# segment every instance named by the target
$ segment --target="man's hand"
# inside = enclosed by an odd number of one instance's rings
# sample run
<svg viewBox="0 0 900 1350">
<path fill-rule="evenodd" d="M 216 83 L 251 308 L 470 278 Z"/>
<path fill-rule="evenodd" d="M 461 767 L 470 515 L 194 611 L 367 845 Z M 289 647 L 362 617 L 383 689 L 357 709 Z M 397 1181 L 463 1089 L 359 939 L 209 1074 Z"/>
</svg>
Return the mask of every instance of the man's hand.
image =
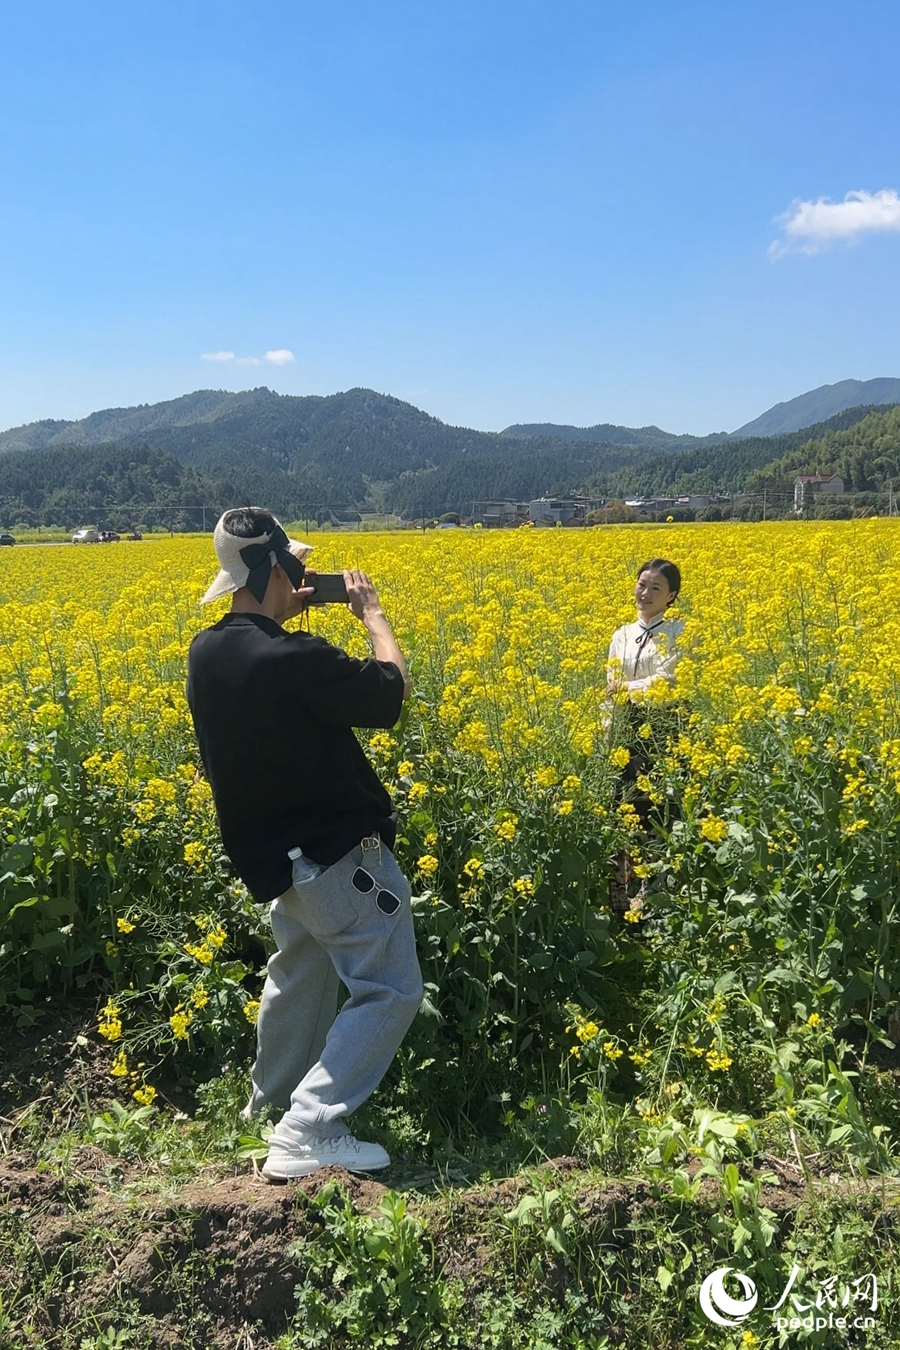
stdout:
<svg viewBox="0 0 900 1350">
<path fill-rule="evenodd" d="M 376 660 L 394 663 L 399 670 L 403 680 L 405 701 L 411 694 L 411 685 L 406 664 L 390 625 L 381 607 L 375 587 L 366 573 L 355 569 L 349 569 L 342 572 L 348 597 L 348 608 L 366 627 L 372 642 Z"/>
<path fill-rule="evenodd" d="M 315 585 L 307 585 L 292 591 L 291 600 L 287 609 L 275 619 L 281 625 L 288 620 L 301 614 L 308 606 L 310 599 L 315 593 Z M 315 573 L 310 569 L 306 569 L 305 578 L 315 578 Z"/>
<path fill-rule="evenodd" d="M 349 569 L 342 572 L 348 597 L 348 607 L 357 619 L 364 622 L 370 617 L 381 613 L 381 605 L 374 585 L 366 573 L 355 569 Z"/>
</svg>

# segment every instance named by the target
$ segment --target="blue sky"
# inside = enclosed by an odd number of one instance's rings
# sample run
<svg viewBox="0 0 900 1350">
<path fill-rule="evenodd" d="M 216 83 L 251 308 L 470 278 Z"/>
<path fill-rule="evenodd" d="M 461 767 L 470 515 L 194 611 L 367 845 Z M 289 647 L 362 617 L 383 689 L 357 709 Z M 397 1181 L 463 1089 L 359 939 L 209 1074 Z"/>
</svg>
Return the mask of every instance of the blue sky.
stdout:
<svg viewBox="0 0 900 1350">
<path fill-rule="evenodd" d="M 614 0 L 382 0 L 382 4 L 181 0 L 143 5 L 36 0 L 6 7 L 0 61 L 0 426 L 179 396 L 194 389 L 268 386 L 283 393 L 329 393 L 359 384 L 399 396 L 448 421 L 495 431 L 514 421 L 611 422 L 701 433 L 737 427 L 776 402 L 837 379 L 900 375 L 900 87 L 893 74 L 900 10 L 891 2 Z"/>
</svg>

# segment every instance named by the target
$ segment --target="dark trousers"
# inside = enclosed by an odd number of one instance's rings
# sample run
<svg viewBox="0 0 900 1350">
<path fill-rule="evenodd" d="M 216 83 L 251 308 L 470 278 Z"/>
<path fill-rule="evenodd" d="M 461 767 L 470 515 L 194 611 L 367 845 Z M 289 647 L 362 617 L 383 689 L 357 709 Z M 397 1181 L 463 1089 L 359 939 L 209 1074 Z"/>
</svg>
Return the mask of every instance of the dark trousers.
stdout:
<svg viewBox="0 0 900 1350">
<path fill-rule="evenodd" d="M 616 784 L 613 801 L 614 806 L 624 799 L 627 791 L 629 800 L 640 818 L 643 829 L 648 833 L 654 833 L 654 823 L 664 828 L 673 820 L 681 818 L 679 803 L 667 797 L 657 806 L 652 802 L 648 793 L 635 787 L 638 776 L 648 774 L 653 767 L 653 761 L 647 751 L 647 744 L 638 734 L 638 728 L 646 722 L 650 722 L 657 737 L 680 730 L 682 716 L 685 711 L 684 705 L 679 703 L 664 705 L 638 705 L 630 701 L 627 707 L 628 721 L 626 726 L 624 743 L 630 752 L 629 762 L 620 772 Z"/>
</svg>

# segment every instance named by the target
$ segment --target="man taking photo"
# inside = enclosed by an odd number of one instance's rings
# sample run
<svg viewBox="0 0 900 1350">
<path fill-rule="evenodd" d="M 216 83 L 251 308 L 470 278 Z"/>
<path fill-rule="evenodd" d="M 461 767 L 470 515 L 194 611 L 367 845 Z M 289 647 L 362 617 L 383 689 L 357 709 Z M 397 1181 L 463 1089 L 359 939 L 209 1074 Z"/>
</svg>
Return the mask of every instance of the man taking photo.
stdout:
<svg viewBox="0 0 900 1350">
<path fill-rule="evenodd" d="M 215 527 L 214 542 L 221 569 L 201 604 L 232 593 L 232 609 L 190 643 L 186 692 L 204 768 L 210 783 L 225 852 L 256 902 L 268 903 L 276 949 L 269 962 L 257 1021 L 257 1053 L 246 1117 L 269 1102 L 285 1111 L 270 1137 L 263 1175 L 272 1182 L 308 1174 L 329 1163 L 367 1172 L 388 1166 L 391 1158 L 380 1146 L 355 1139 L 345 1118 L 372 1094 L 387 1071 L 420 1005 L 423 991 L 410 906 L 411 890 L 393 855 L 397 814 L 351 728 L 392 728 L 411 689 L 407 668 L 373 585 L 364 571 L 343 572 L 350 610 L 369 632 L 374 656 L 360 661 L 316 635 L 281 627 L 308 607 L 316 575 L 302 566 L 311 546 L 289 540 L 271 512 L 248 507 L 225 511 Z M 341 982 L 350 994 L 335 1016 Z"/>
</svg>

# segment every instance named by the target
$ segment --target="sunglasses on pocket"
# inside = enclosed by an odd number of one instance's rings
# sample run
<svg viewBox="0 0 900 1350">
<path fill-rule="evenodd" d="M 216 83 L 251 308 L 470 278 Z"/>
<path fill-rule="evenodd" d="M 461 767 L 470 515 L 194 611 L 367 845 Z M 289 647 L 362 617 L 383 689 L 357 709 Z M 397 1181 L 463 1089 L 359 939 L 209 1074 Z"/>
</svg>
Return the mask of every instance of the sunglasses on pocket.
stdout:
<svg viewBox="0 0 900 1350">
<path fill-rule="evenodd" d="M 372 875 L 362 867 L 357 867 L 352 876 L 351 881 L 355 889 L 362 894 L 370 894 L 374 887 L 377 891 L 375 902 L 377 907 L 384 913 L 388 915 L 394 914 L 400 906 L 401 902 L 390 890 L 380 886 Z"/>
</svg>

